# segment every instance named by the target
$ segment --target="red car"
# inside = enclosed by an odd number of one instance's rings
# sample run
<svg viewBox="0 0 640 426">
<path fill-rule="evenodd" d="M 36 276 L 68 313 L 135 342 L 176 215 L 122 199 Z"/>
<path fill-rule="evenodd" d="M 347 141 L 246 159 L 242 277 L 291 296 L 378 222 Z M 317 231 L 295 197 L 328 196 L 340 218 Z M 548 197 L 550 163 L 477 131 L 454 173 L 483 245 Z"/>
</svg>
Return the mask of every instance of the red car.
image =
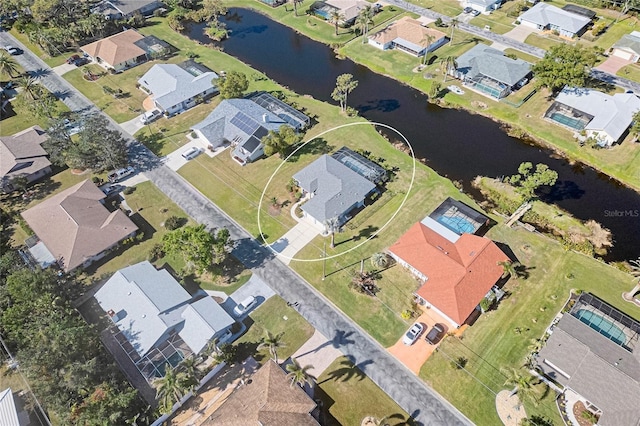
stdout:
<svg viewBox="0 0 640 426">
<path fill-rule="evenodd" d="M 75 54 L 68 58 L 66 61 L 67 64 L 71 64 L 77 61 L 80 57 L 79 55 Z"/>
</svg>

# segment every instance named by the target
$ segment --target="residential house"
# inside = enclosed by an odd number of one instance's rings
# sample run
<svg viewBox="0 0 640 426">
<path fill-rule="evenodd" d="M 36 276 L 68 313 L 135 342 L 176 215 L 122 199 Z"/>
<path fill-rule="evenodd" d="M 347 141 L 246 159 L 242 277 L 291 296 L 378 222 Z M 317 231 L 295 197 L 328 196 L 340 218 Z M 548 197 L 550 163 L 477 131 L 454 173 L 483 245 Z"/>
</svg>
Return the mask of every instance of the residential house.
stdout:
<svg viewBox="0 0 640 426">
<path fill-rule="evenodd" d="M 24 409 L 24 404 L 21 398 L 12 392 L 11 388 L 7 388 L 7 389 L 0 391 L 0 425 L 5 426 L 27 426 L 31 425 L 28 413 Z"/>
<path fill-rule="evenodd" d="M 609 54 L 635 63 L 640 59 L 640 32 L 634 31 L 629 34 L 623 35 L 620 40 L 613 45 Z"/>
<path fill-rule="evenodd" d="M 104 15 L 106 19 L 114 20 L 119 19 L 127 19 L 138 13 L 144 16 L 149 16 L 156 10 L 164 6 L 163 2 L 156 0 L 102 0 L 91 12 Z"/>
<path fill-rule="evenodd" d="M 38 126 L 34 126 L 10 136 L 0 137 L 0 191 L 5 192 L 10 192 L 15 189 L 12 183 L 13 179 L 20 177 L 26 177 L 28 184 L 45 176 L 51 172 L 51 164 L 48 158 L 48 154 L 41 145 L 48 139 L 47 134 Z"/>
<path fill-rule="evenodd" d="M 588 17 L 565 10 L 546 3 L 538 3 L 518 17 L 517 20 L 520 24 L 541 30 L 557 31 L 560 36 L 571 38 L 582 35 L 592 20 Z"/>
<path fill-rule="evenodd" d="M 493 299 L 502 295 L 502 291 L 495 286 L 503 274 L 503 267 L 497 262 L 508 261 L 508 258 L 491 239 L 475 235 L 489 223 L 487 217 L 456 200 L 448 199 L 432 213 L 414 225 L 396 242 L 387 251 L 401 265 L 407 269 L 423 283 L 415 293 L 420 303 L 432 309 L 445 319 L 456 329 L 473 317 L 473 313 L 480 310 L 479 305 L 484 298 Z"/>
<path fill-rule="evenodd" d="M 479 12 L 484 13 L 490 12 L 497 9 L 501 6 L 502 0 L 467 0 L 463 3 L 465 7 L 470 7 L 475 10 Z"/>
<path fill-rule="evenodd" d="M 218 93 L 216 82 L 218 78 L 217 74 L 203 66 L 192 61 L 187 61 L 181 64 L 156 64 L 137 81 L 143 89 L 152 95 L 155 106 L 166 114 L 170 116 L 193 107 L 198 103 Z"/>
<path fill-rule="evenodd" d="M 201 122 L 192 127 L 196 134 L 210 146 L 217 147 L 229 142 L 235 147 L 232 156 L 239 164 L 244 165 L 261 157 L 264 153 L 264 146 L 260 140 L 271 131 L 278 131 L 282 125 L 288 125 L 298 132 L 309 125 L 310 118 L 266 92 L 258 92 L 245 99 L 231 99 L 223 100 L 214 111 Z"/>
<path fill-rule="evenodd" d="M 557 96 L 553 103 L 546 112 L 544 117 L 558 124 L 577 132 L 583 132 L 587 138 L 594 138 L 600 146 L 610 146 L 620 141 L 632 123 L 634 114 L 640 110 L 640 100 L 634 93 L 619 93 L 612 95 L 586 88 L 573 88 L 565 87 Z"/>
<path fill-rule="evenodd" d="M 550 335 L 545 345 L 535 357 L 535 363 L 539 371 L 563 389 L 567 401 L 580 401 L 593 414 L 599 417 L 597 424 L 603 426 L 638 425 L 640 416 L 640 348 L 638 341 L 640 330 L 640 322 L 630 317 L 591 294 L 585 293 L 572 300 L 573 306 L 548 330 Z M 573 409 L 572 404 L 567 404 L 566 410 L 570 413 Z"/>
<path fill-rule="evenodd" d="M 465 85 L 479 92 L 495 99 L 500 99 L 507 96 L 513 91 L 518 89 L 528 82 L 531 75 L 531 64 L 520 59 L 513 59 L 505 56 L 503 52 L 482 44 L 478 44 L 460 56 L 456 62 L 456 69 L 451 71 L 450 74 L 463 81 Z"/>
<path fill-rule="evenodd" d="M 367 7 L 373 7 L 372 3 L 362 0 L 325 0 L 314 4 L 312 8 L 315 14 L 321 16 L 326 20 L 330 19 L 332 13 L 336 11 L 342 16 L 342 20 L 339 25 L 347 26 L 352 25 L 361 11 Z"/>
<path fill-rule="evenodd" d="M 64 271 L 68 272 L 79 267 L 85 267 L 94 261 L 103 257 L 108 250 L 118 245 L 120 241 L 134 236 L 138 228 L 120 208 L 110 212 L 104 205 L 105 194 L 88 179 L 52 196 L 20 214 L 40 240 L 30 248 L 30 251 L 41 266 L 45 267 L 57 262 Z"/>
<path fill-rule="evenodd" d="M 274 360 L 270 360 L 257 371 L 243 381 L 244 385 L 238 386 L 205 421 L 198 425 L 203 426 L 231 426 L 244 425 L 279 426 L 319 426 L 319 424 L 311 414 L 316 408 L 315 402 L 297 385 L 291 385 L 291 381 L 281 367 Z"/>
<path fill-rule="evenodd" d="M 113 334 L 116 340 L 147 381 L 163 376 L 167 365 L 174 367 L 192 354 L 200 354 L 212 339 L 219 337 L 229 330 L 234 321 L 214 299 L 203 292 L 199 292 L 193 297 L 165 269 L 157 270 L 148 260 L 118 270 L 96 293 L 94 297 L 99 305 L 109 317 L 117 329 Z"/>
<path fill-rule="evenodd" d="M 156 54 L 160 54 L 169 49 L 169 45 L 163 41 L 153 36 L 149 36 L 145 37 L 133 29 L 130 29 L 99 40 L 81 47 L 82 51 L 106 69 L 112 69 L 116 71 L 121 71 L 135 66 L 145 62 Z"/>
<path fill-rule="evenodd" d="M 393 49 L 397 49 L 415 56 L 421 56 L 436 49 L 447 42 L 446 34 L 440 31 L 426 27 L 419 21 L 406 16 L 368 37 L 368 43 L 373 46 L 383 50 Z"/>
<path fill-rule="evenodd" d="M 330 219 L 338 218 L 340 226 L 350 220 L 350 214 L 353 210 L 363 206 L 366 197 L 377 189 L 373 182 L 332 156 L 325 154 L 295 174 L 292 177 L 303 191 L 303 195 L 310 198 L 300 206 L 305 218 L 318 227 L 326 231 L 325 222 Z"/>
<path fill-rule="evenodd" d="M 570 4 L 563 5 L 562 10 L 579 15 L 583 16 L 591 20 L 595 19 L 597 14 L 593 11 L 589 9 L 573 4 L 568 3 Z"/>
</svg>

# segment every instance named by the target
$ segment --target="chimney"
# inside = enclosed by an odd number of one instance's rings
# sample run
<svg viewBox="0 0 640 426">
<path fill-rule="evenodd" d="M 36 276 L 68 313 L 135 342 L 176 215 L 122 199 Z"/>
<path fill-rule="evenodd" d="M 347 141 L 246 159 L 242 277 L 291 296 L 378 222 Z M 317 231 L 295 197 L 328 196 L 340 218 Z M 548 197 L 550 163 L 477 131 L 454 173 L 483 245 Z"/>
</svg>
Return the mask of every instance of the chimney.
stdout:
<svg viewBox="0 0 640 426">
<path fill-rule="evenodd" d="M 269 119 L 268 114 L 267 115 L 266 113 L 262 115 L 263 122 L 268 123 L 269 123 Z"/>
<path fill-rule="evenodd" d="M 107 314 L 112 318 L 116 315 L 114 310 L 113 309 L 109 309 L 111 310 L 108 310 Z"/>
</svg>

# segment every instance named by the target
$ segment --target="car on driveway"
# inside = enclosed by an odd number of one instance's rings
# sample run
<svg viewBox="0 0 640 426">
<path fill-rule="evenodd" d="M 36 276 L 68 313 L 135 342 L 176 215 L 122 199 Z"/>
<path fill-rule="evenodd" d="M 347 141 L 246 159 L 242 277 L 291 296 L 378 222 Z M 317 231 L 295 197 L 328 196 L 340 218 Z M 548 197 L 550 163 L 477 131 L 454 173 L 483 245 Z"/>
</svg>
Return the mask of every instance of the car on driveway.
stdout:
<svg viewBox="0 0 640 426">
<path fill-rule="evenodd" d="M 425 339 L 429 344 L 434 345 L 438 343 L 442 337 L 444 335 L 445 331 L 444 327 L 440 324 L 435 324 L 427 334 L 426 333 Z"/>
<path fill-rule="evenodd" d="M 80 59 L 80 56 L 76 54 L 74 54 L 66 60 L 67 65 L 68 64 L 71 64 L 75 62 L 76 60 Z"/>
<path fill-rule="evenodd" d="M 19 55 L 22 51 L 19 49 L 15 47 L 10 45 L 6 45 L 5 47 L 4 45 L 4 50 L 5 50 L 11 55 Z"/>
<path fill-rule="evenodd" d="M 141 115 L 140 120 L 143 124 L 148 124 L 161 117 L 162 114 L 160 110 L 156 109 L 153 109 L 153 110 L 145 112 L 145 113 Z"/>
<path fill-rule="evenodd" d="M 124 178 L 135 173 L 135 169 L 131 166 L 128 166 L 128 167 L 116 170 L 109 174 L 108 175 L 107 177 L 110 183 L 115 183 Z"/>
<path fill-rule="evenodd" d="M 471 13 L 474 9 L 470 7 L 465 7 L 463 10 L 463 12 L 467 14 Z"/>
<path fill-rule="evenodd" d="M 248 311 L 256 305 L 257 301 L 257 299 L 253 296 L 249 296 L 246 298 L 237 305 L 233 310 L 234 314 L 238 316 L 241 316 L 248 312 Z"/>
<path fill-rule="evenodd" d="M 73 61 L 73 64 L 78 67 L 88 64 L 91 61 L 85 57 L 80 57 Z"/>
<path fill-rule="evenodd" d="M 192 147 L 181 153 L 182 157 L 186 160 L 190 160 L 194 158 L 200 154 L 200 149 L 195 147 Z"/>
<path fill-rule="evenodd" d="M 472 15 L 475 17 L 479 16 L 480 14 L 480 12 L 478 10 L 472 9 L 471 14 Z"/>
<path fill-rule="evenodd" d="M 404 336 L 403 341 L 404 344 L 409 346 L 413 344 L 420 336 L 424 330 L 424 325 L 421 323 L 414 323 Z"/>
</svg>

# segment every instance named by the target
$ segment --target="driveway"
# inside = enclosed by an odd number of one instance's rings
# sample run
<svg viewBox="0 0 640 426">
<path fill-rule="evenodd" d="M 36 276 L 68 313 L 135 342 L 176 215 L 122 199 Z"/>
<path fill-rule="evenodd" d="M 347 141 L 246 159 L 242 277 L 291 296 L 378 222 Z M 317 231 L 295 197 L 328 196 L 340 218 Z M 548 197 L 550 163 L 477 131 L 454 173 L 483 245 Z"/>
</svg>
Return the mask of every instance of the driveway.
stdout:
<svg viewBox="0 0 640 426">
<path fill-rule="evenodd" d="M 614 75 L 616 75 L 619 70 L 625 66 L 631 64 L 633 61 L 625 59 L 612 55 L 595 69 Z"/>
<path fill-rule="evenodd" d="M 313 367 L 308 370 L 310 374 L 317 378 L 323 373 L 334 360 L 343 355 L 336 344 L 328 339 L 316 329 L 311 338 L 300 347 L 291 357 L 296 359 L 301 366 L 311 365 Z"/>
<path fill-rule="evenodd" d="M 141 122 L 140 117 L 141 119 L 142 114 L 126 122 L 122 123 L 120 123 L 120 127 L 128 134 L 132 136 L 146 125 Z"/>
<path fill-rule="evenodd" d="M 254 296 L 258 302 L 251 310 L 239 318 L 245 317 L 249 313 L 255 310 L 259 306 L 275 294 L 275 292 L 257 275 L 253 274 L 249 280 L 237 290 L 230 295 L 221 305 L 232 317 L 236 317 L 233 310 L 237 305 L 249 296 Z"/>
<path fill-rule="evenodd" d="M 520 24 L 513 29 L 502 35 L 518 42 L 524 43 L 526 39 L 530 34 L 535 33 L 539 33 L 540 31 L 534 28 L 524 25 Z"/>
<path fill-rule="evenodd" d="M 293 257 L 318 235 L 320 234 L 320 230 L 315 226 L 306 220 L 301 220 L 282 237 L 270 245 L 273 250 L 280 254 L 278 257 L 282 262 L 288 265 L 291 261 Z"/>
<path fill-rule="evenodd" d="M 71 71 L 77 69 L 77 66 L 73 64 L 65 64 L 67 63 L 63 64 L 53 68 L 54 73 L 60 76 L 61 76 L 66 73 Z"/>
</svg>

